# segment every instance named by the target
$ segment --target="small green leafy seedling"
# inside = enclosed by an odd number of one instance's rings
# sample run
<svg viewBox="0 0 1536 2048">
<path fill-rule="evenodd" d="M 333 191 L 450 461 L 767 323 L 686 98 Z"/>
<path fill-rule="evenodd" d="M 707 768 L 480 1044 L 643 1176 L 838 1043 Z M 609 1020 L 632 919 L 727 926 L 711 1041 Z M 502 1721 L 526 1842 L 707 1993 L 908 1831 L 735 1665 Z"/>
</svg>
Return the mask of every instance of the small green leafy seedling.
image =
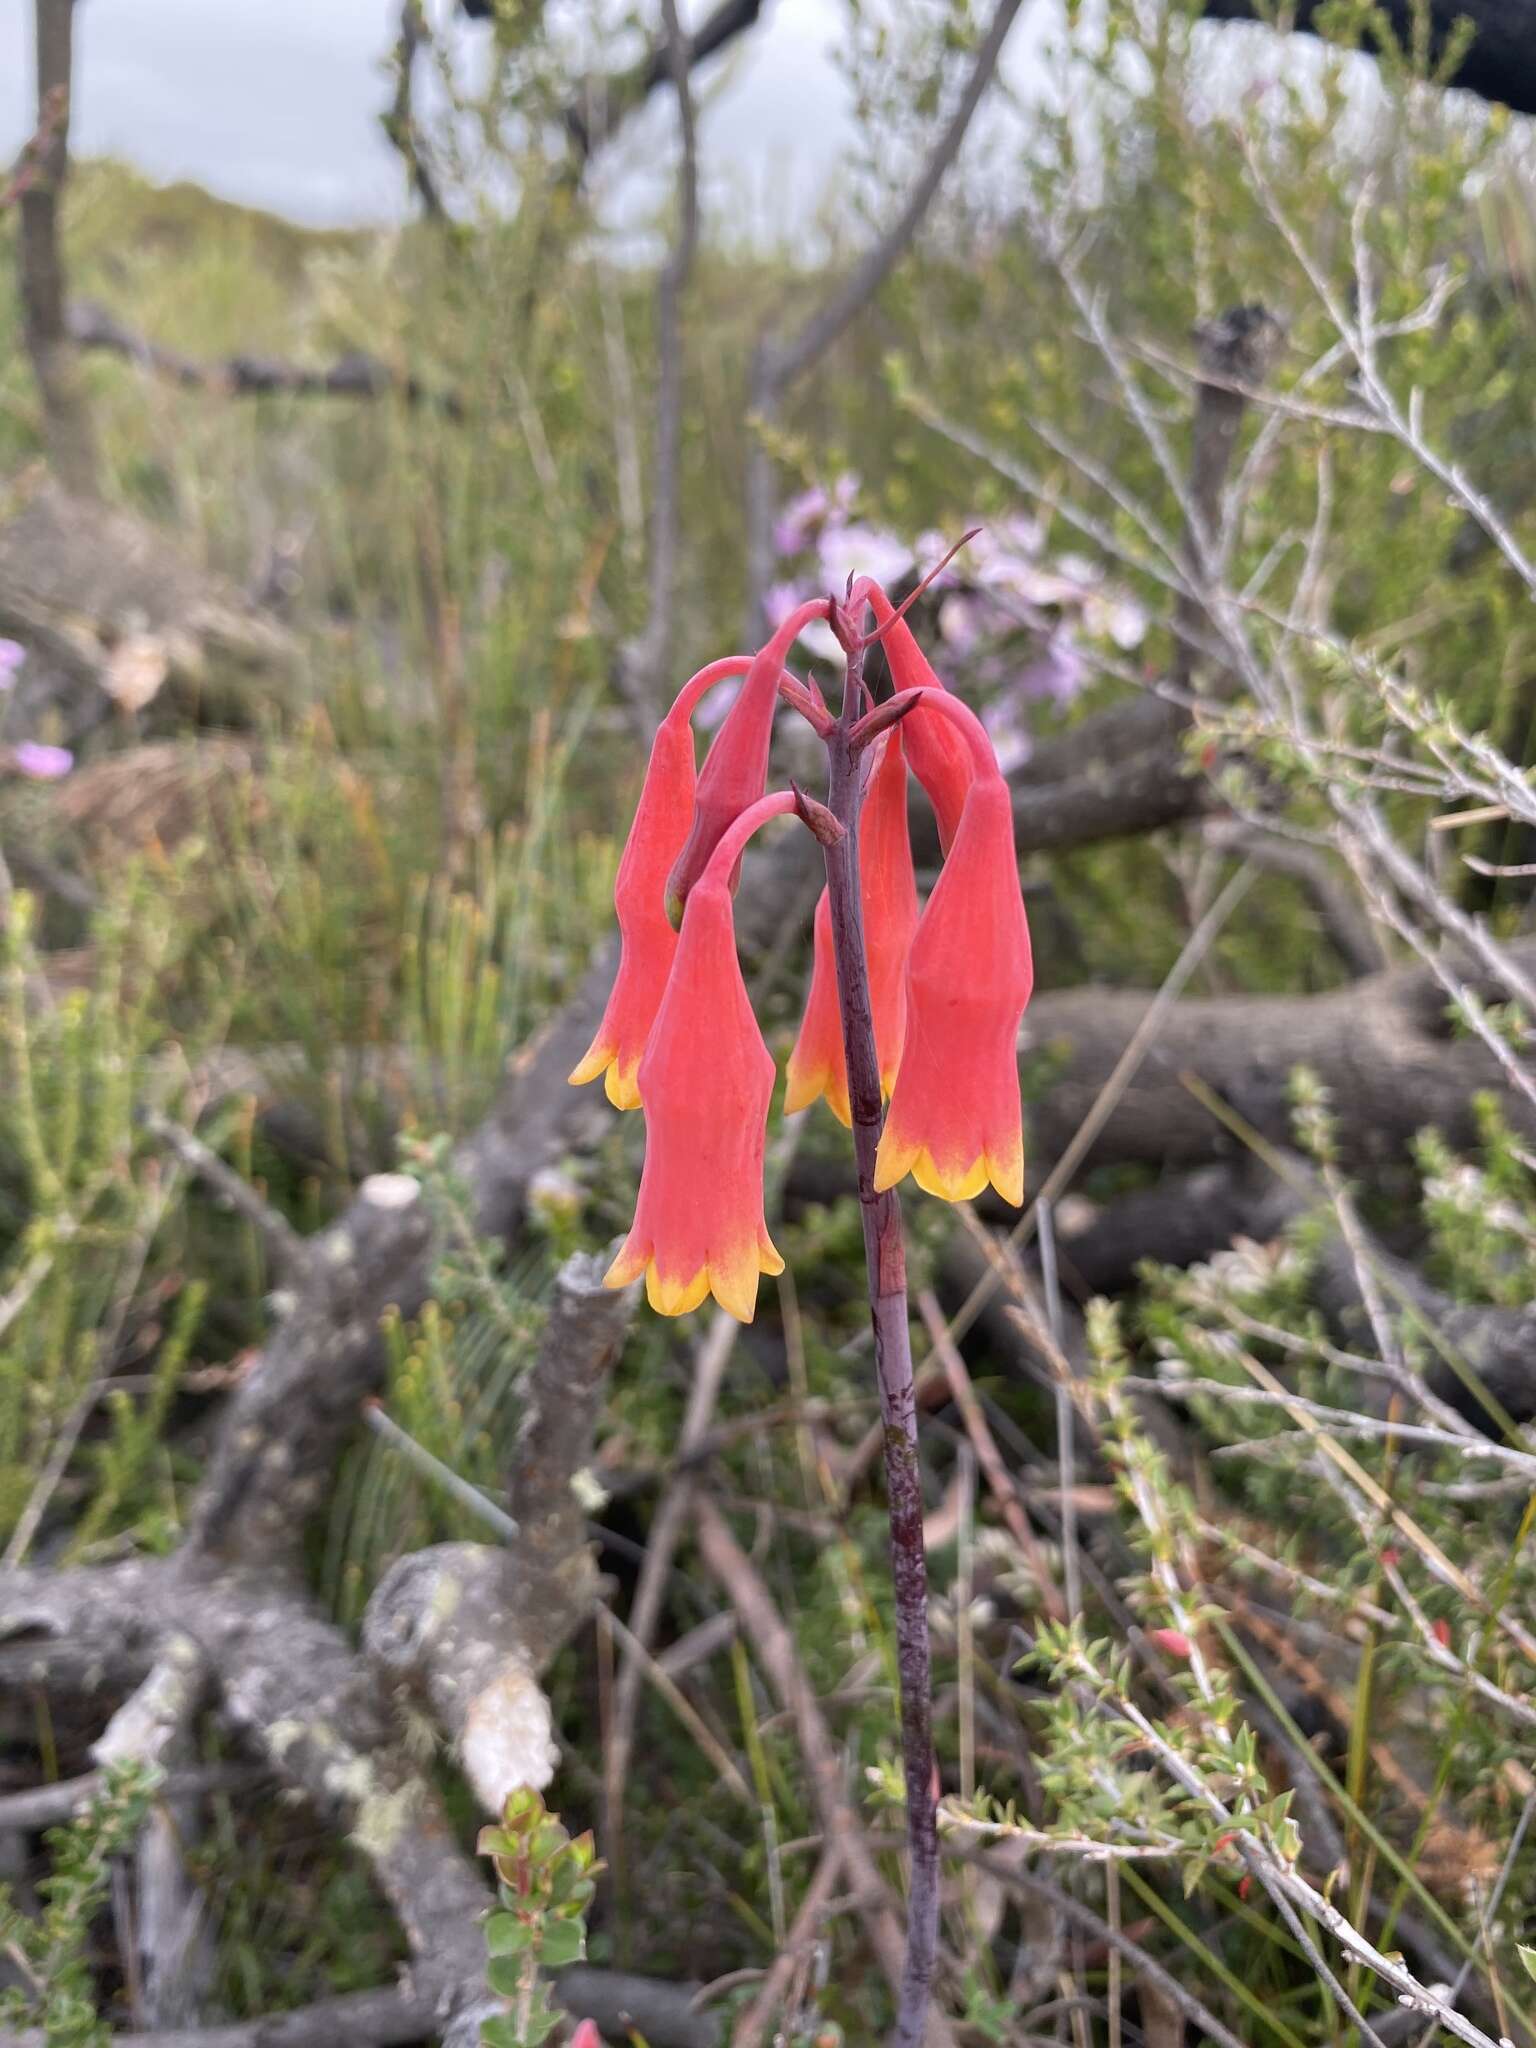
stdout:
<svg viewBox="0 0 1536 2048">
<path fill-rule="evenodd" d="M 541 1975 L 584 1959 L 586 1938 L 585 1916 L 595 1892 L 595 1877 L 602 1869 L 590 1831 L 573 1839 L 536 1790 L 518 1789 L 508 1796 L 500 1823 L 480 1830 L 478 1853 L 492 1857 L 498 1883 L 499 1908 L 486 1920 L 489 1986 L 506 2004 L 506 2011 L 482 2022 L 481 2037 L 487 2048 L 540 2048 L 564 2016 L 549 2003 Z"/>
<path fill-rule="evenodd" d="M 68 1824 L 48 1834 L 53 1869 L 39 1884 L 45 1907 L 37 1917 L 18 1909 L 7 1887 L 0 1887 L 0 1947 L 14 1967 L 19 1982 L 0 1990 L 0 2027 L 8 2040 L 20 2038 L 20 2030 L 34 2026 L 49 2048 L 107 2048 L 110 2033 L 93 1967 L 92 1925 L 109 1894 L 114 1860 L 128 1852 L 142 1829 L 162 1774 L 156 1767 L 135 1761 L 109 1765 L 87 1807 Z"/>
</svg>

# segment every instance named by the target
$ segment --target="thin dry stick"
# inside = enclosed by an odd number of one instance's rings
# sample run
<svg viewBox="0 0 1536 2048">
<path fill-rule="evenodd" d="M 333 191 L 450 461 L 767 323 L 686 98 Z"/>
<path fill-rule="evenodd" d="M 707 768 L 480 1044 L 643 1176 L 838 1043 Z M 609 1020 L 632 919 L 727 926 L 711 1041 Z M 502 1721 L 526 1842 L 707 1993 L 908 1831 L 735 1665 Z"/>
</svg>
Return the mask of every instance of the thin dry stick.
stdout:
<svg viewBox="0 0 1536 2048">
<path fill-rule="evenodd" d="M 725 1372 L 741 1327 L 727 1312 L 717 1310 L 695 1355 L 693 1375 L 678 1447 L 682 1471 L 661 1497 L 647 1537 L 644 1560 L 628 1618 L 628 1634 L 633 1643 L 648 1651 L 653 1641 L 675 1550 L 692 1511 L 695 1484 L 688 1461 L 708 1432 Z M 606 1854 L 613 1863 L 621 1852 L 624 1786 L 627 1782 L 642 1673 L 639 1662 L 626 1645 L 615 1691 L 615 1706 L 605 1762 Z"/>
<path fill-rule="evenodd" d="M 718 1508 L 702 1494 L 694 1502 L 701 1556 L 734 1608 L 775 1693 L 792 1719 L 828 1846 L 835 1849 L 849 1880 L 860 1896 L 860 1905 L 882 1968 L 894 1990 L 902 1984 L 904 1944 L 870 1845 L 843 1785 L 843 1765 L 787 1627 L 750 1559 L 735 1539 Z"/>
<path fill-rule="evenodd" d="M 816 1943 L 833 1898 L 835 1886 L 843 1866 L 840 1851 L 831 1848 L 824 1850 L 786 1936 L 784 1946 L 767 1973 L 756 1997 L 739 2019 L 732 2033 L 730 2048 L 762 2048 L 771 2021 L 782 2006 L 797 1971 L 803 1966 L 807 1952 Z"/>
<path fill-rule="evenodd" d="M 95 494 L 99 474 L 98 454 L 89 406 L 77 383 L 66 314 L 66 274 L 60 226 L 62 195 L 68 173 L 73 61 L 73 0 L 34 0 L 38 132 L 46 134 L 20 195 L 19 280 L 25 339 L 42 402 L 48 458 L 67 489 L 87 497 Z"/>
<path fill-rule="evenodd" d="M 1023 0 L 999 0 L 990 25 L 976 52 L 958 103 L 920 171 L 905 202 L 884 233 L 790 339 L 779 345 L 766 335 L 759 344 L 751 373 L 750 404 L 762 422 L 771 423 L 789 387 L 807 372 L 877 294 L 914 239 L 946 175 L 958 155 L 974 115 L 994 75 L 1004 45 Z M 747 556 L 750 622 L 755 633 L 770 573 L 773 496 L 771 457 L 759 438 L 749 454 L 747 481 Z"/>
<path fill-rule="evenodd" d="M 139 1119 L 147 1132 L 174 1155 L 228 1207 L 257 1230 L 278 1270 L 290 1277 L 301 1273 L 310 1254 L 302 1237 L 251 1183 L 187 1128 L 158 1110 L 145 1108 Z"/>
<path fill-rule="evenodd" d="M 1075 1620 L 1081 1612 L 1081 1576 L 1078 1546 L 1075 1477 L 1075 1412 L 1070 1384 L 1058 1375 L 1055 1382 L 1055 1401 L 1061 1505 L 1061 1535 L 1068 1616 Z M 1043 1195 L 1037 1202 L 1042 1279 L 1049 1332 L 1060 1356 L 1065 1357 L 1064 1327 L 1056 1253 L 1053 1204 Z"/>
<path fill-rule="evenodd" d="M 706 1723 L 669 1674 L 636 1639 L 611 1609 L 600 1605 L 596 1610 L 598 1625 L 616 1640 L 678 1717 L 725 1783 L 748 1808 L 755 1811 L 757 1801 L 738 1768 Z"/>
<path fill-rule="evenodd" d="M 1254 868 L 1246 862 L 1232 876 L 1189 937 L 1072 1140 L 1054 1164 L 1043 1185 L 1005 1241 L 1010 1251 L 1021 1251 L 1037 1229 L 1040 1201 L 1053 1202 L 1065 1189 L 1145 1059 L 1176 1001 L 1256 876 Z M 981 1277 L 948 1323 L 951 1336 L 961 1338 L 1003 1282 L 997 1267 Z"/>
<path fill-rule="evenodd" d="M 949 1334 L 940 1304 L 930 1288 L 917 1294 L 918 1307 L 934 1349 L 946 1372 L 950 1391 L 998 1509 L 1025 1558 L 1048 1613 L 1057 1621 L 1066 1619 L 1066 1607 L 1052 1577 L 1044 1552 L 1023 1510 L 1017 1488 L 996 1441 L 959 1350 Z"/>
<path fill-rule="evenodd" d="M 1021 1893 L 1049 1904 L 1065 1921 L 1123 1957 L 1157 1986 L 1196 2030 L 1219 2048 L 1248 2048 L 1204 2004 L 1149 1953 L 1090 1909 L 1070 1892 L 991 1853 L 956 1848 L 946 1840 L 945 1858 L 965 1862 L 986 1871 L 1006 1890 Z"/>
<path fill-rule="evenodd" d="M 654 725 L 673 638 L 680 523 L 684 345 L 682 302 L 694 264 L 699 238 L 698 160 L 694 109 L 689 80 L 690 56 L 674 0 L 661 0 L 670 74 L 677 99 L 681 148 L 678 227 L 673 247 L 660 276 L 657 295 L 658 367 L 648 615 L 645 628 L 624 662 L 626 691 L 648 734 Z"/>
</svg>

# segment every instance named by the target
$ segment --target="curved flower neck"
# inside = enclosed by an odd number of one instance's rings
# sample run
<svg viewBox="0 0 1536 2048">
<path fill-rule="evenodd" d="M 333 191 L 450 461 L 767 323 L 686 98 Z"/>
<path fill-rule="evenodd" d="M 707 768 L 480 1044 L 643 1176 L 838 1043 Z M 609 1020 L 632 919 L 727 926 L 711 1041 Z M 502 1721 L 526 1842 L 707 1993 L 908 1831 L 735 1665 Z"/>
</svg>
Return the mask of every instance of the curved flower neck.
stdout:
<svg viewBox="0 0 1536 2048">
<path fill-rule="evenodd" d="M 922 710 L 936 710 L 958 727 L 969 747 L 978 779 L 1002 778 L 994 747 L 982 721 L 964 700 L 941 687 L 928 691 L 914 693 L 915 700 L 920 698 Z"/>
<path fill-rule="evenodd" d="M 694 674 L 678 691 L 665 717 L 666 724 L 689 721 L 700 702 L 717 684 L 732 677 L 747 674 L 755 657 L 747 655 L 731 655 L 709 663 Z"/>
<path fill-rule="evenodd" d="M 665 715 L 663 723 L 673 725 L 690 722 L 699 704 L 721 682 L 749 673 L 756 659 L 755 655 L 737 654 L 717 659 L 699 670 L 682 685 Z M 807 686 L 785 667 L 781 672 L 780 688 L 785 682 L 801 691 Z"/>
<path fill-rule="evenodd" d="M 799 801 L 793 789 L 769 793 L 750 806 L 728 827 L 715 848 L 698 887 L 713 886 L 728 890 L 731 875 L 748 841 L 758 829 L 772 819 L 796 811 Z"/>
</svg>

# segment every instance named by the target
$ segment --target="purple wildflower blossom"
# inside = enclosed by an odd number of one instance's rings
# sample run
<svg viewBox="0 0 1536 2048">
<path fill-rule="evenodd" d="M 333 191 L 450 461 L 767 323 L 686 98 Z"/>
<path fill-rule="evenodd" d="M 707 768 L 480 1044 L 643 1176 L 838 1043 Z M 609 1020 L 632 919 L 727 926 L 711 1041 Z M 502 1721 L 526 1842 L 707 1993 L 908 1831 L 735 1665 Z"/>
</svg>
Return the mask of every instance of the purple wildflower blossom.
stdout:
<svg viewBox="0 0 1536 2048">
<path fill-rule="evenodd" d="M 57 780 L 69 774 L 75 764 L 73 754 L 66 748 L 35 742 L 26 741 L 18 744 L 11 750 L 11 761 L 15 769 L 29 778 L 39 780 Z"/>
</svg>

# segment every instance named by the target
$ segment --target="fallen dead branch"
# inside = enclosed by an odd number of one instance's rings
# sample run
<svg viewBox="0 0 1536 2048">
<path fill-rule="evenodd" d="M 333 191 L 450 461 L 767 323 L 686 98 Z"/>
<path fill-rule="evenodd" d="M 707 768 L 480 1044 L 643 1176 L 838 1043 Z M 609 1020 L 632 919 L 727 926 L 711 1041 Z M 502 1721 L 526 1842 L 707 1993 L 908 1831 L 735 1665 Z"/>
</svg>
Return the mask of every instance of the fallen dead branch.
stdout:
<svg viewBox="0 0 1536 2048">
<path fill-rule="evenodd" d="M 130 329 L 97 301 L 73 300 L 67 310 L 67 333 L 76 348 L 117 354 L 166 381 L 219 396 L 269 396 L 363 398 L 397 397 L 408 405 L 430 407 L 455 420 L 463 419 L 463 405 L 455 394 L 433 388 L 409 372 L 399 371 L 364 350 L 351 351 L 325 366 L 307 366 L 269 355 L 241 353 L 215 360 L 195 359 Z"/>
</svg>

